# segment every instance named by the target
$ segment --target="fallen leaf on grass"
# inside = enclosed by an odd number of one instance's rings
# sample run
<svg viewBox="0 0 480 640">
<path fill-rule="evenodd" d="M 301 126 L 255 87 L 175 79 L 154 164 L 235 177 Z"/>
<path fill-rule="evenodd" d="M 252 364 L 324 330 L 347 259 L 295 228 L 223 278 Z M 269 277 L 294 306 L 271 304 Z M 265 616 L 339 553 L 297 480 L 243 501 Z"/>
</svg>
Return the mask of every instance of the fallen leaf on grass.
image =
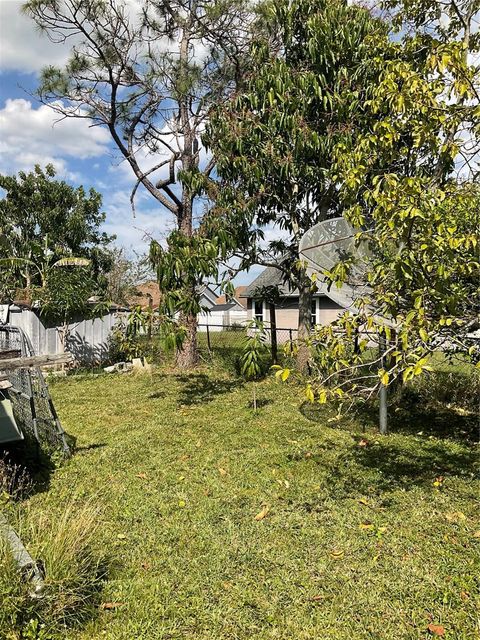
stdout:
<svg viewBox="0 0 480 640">
<path fill-rule="evenodd" d="M 124 603 L 116 602 L 104 602 L 99 605 L 100 610 L 113 610 L 118 608 L 124 605 Z"/>
<path fill-rule="evenodd" d="M 444 477 L 443 476 L 439 476 L 437 477 L 436 477 L 433 483 L 433 486 L 437 487 L 442 486 L 444 481 Z"/>
<path fill-rule="evenodd" d="M 432 635 L 441 636 L 443 637 L 445 634 L 445 630 L 443 626 L 438 624 L 434 624 L 432 623 L 428 625 L 427 629 Z"/>
<path fill-rule="evenodd" d="M 218 469 L 220 476 L 225 476 L 227 475 L 227 471 L 223 468 L 218 468 Z"/>
<path fill-rule="evenodd" d="M 334 549 L 336 550 L 332 550 L 330 554 L 332 558 L 338 559 L 343 557 L 344 555 L 344 551 L 342 550 Z"/>
<path fill-rule="evenodd" d="M 478 530 L 474 532 L 473 535 L 474 538 L 480 538 L 480 530 Z"/>
<path fill-rule="evenodd" d="M 315 602 L 323 600 L 326 597 L 322 595 L 316 595 L 312 597 L 311 596 L 310 600 Z"/>
<path fill-rule="evenodd" d="M 460 593 L 460 597 L 462 601 L 466 601 L 468 600 L 470 596 L 469 595 L 466 591 L 461 591 Z"/>
<path fill-rule="evenodd" d="M 359 525 L 359 529 L 362 530 L 372 530 L 374 529 L 374 525 L 371 523 L 360 523 Z"/>
<path fill-rule="evenodd" d="M 445 513 L 444 515 L 446 520 L 449 522 L 457 523 L 465 521 L 467 519 L 465 514 L 461 512 L 453 512 L 449 513 Z"/>
<path fill-rule="evenodd" d="M 147 474 L 142 472 L 137 474 L 136 473 L 136 477 L 137 477 L 141 479 L 147 479 Z"/>
<path fill-rule="evenodd" d="M 269 512 L 269 508 L 270 507 L 266 506 L 261 509 L 261 510 L 255 517 L 254 519 L 257 521 L 260 521 L 264 519 Z"/>
<path fill-rule="evenodd" d="M 126 539 L 126 535 L 122 533 L 118 533 L 120 534 L 117 534 L 117 539 L 121 540 L 125 540 Z"/>
<path fill-rule="evenodd" d="M 150 563 L 146 562 L 142 562 L 141 564 L 141 568 L 145 570 L 149 570 L 151 567 Z"/>
<path fill-rule="evenodd" d="M 369 506 L 369 503 L 367 499 L 365 498 L 361 498 L 357 501 L 361 504 L 367 506 Z"/>
<path fill-rule="evenodd" d="M 366 447 L 370 444 L 368 440 L 362 438 L 358 443 L 358 446 L 361 447 Z"/>
</svg>

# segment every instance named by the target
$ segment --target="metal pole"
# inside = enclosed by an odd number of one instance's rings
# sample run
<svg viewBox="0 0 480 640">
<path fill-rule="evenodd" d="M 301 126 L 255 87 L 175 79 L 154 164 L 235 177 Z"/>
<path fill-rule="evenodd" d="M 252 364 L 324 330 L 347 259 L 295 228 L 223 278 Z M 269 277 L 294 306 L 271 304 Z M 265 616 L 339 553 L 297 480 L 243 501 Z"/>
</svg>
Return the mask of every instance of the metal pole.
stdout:
<svg viewBox="0 0 480 640">
<path fill-rule="evenodd" d="M 387 434 L 388 428 L 388 414 L 387 391 L 387 386 L 381 383 L 379 393 L 379 429 L 381 434 L 383 435 Z M 379 347 L 382 367 L 385 368 L 385 364 L 386 340 L 384 334 L 379 337 Z"/>
<path fill-rule="evenodd" d="M 270 303 L 270 322 L 271 338 L 271 342 L 272 360 L 273 364 L 277 364 L 278 360 L 277 334 L 276 323 L 276 311 L 274 303 Z"/>
<path fill-rule="evenodd" d="M 209 326 L 207 322 L 206 328 L 207 332 L 207 342 L 208 350 L 211 351 L 210 334 L 209 330 Z"/>
</svg>

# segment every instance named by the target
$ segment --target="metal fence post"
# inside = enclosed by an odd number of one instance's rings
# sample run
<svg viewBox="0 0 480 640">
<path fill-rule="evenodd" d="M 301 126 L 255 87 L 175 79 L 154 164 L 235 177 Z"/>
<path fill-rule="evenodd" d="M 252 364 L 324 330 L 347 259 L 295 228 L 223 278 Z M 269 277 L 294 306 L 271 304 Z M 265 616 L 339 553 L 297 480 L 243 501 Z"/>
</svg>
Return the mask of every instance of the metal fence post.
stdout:
<svg viewBox="0 0 480 640">
<path fill-rule="evenodd" d="M 278 360 L 278 347 L 277 338 L 276 315 L 276 311 L 275 306 L 272 302 L 270 305 L 270 320 L 271 342 L 272 360 L 273 364 L 277 364 Z"/>
<path fill-rule="evenodd" d="M 211 351 L 210 335 L 209 326 L 207 323 L 206 328 L 207 338 L 207 342 L 208 350 Z"/>
</svg>

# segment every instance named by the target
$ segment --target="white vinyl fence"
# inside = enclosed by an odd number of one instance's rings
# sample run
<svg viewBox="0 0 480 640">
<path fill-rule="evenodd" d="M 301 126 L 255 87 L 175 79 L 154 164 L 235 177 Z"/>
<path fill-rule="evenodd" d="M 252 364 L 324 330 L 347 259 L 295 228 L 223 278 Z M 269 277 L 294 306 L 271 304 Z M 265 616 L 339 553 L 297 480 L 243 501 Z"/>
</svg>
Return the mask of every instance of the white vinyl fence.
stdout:
<svg viewBox="0 0 480 640">
<path fill-rule="evenodd" d="M 74 322 L 69 324 L 66 345 L 66 350 L 72 353 L 78 364 L 91 364 L 97 362 L 101 362 L 106 359 L 108 347 L 108 339 L 115 324 L 124 311 L 112 310 L 100 318 L 90 319 L 79 318 Z M 37 311 L 24 307 L 10 306 L 8 316 L 8 323 L 24 330 L 30 339 L 37 355 L 62 353 L 64 349 L 62 343 L 62 328 L 46 323 Z"/>
</svg>

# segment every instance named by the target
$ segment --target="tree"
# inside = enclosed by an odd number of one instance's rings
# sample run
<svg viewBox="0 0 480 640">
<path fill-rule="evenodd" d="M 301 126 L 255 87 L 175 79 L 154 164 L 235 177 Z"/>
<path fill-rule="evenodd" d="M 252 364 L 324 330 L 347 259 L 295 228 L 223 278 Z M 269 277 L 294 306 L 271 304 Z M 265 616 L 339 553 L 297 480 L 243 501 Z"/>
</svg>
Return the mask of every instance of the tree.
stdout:
<svg viewBox="0 0 480 640">
<path fill-rule="evenodd" d="M 17 288 L 25 289 L 28 296 L 35 289 L 46 287 L 49 274 L 53 274 L 52 268 L 61 261 L 84 258 L 88 260 L 98 290 L 105 286 L 105 274 L 110 266 L 110 257 L 107 247 L 113 238 L 100 230 L 106 215 L 101 211 L 101 195 L 91 188 L 87 194 L 83 187 L 76 188 L 63 181 L 56 180 L 54 167 L 48 164 L 44 171 L 37 165 L 31 173 L 19 172 L 18 176 L 0 176 L 0 186 L 5 192 L 0 201 L 0 256 L 3 266 L 0 287 L 2 300 L 12 299 Z"/>
<path fill-rule="evenodd" d="M 386 33 L 385 26 L 365 9 L 337 0 L 283 0 L 263 3 L 250 52 L 251 58 L 246 77 L 231 100 L 218 106 L 208 125 L 205 138 L 217 159 L 217 170 L 223 181 L 216 200 L 217 208 L 211 225 L 217 229 L 220 219 L 237 234 L 241 269 L 256 264 L 277 266 L 290 286 L 299 291 L 299 343 L 297 367 L 305 371 L 309 354 L 305 341 L 310 331 L 312 283 L 299 259 L 298 244 L 304 232 L 317 222 L 335 214 L 341 209 L 336 181 L 331 173 L 335 147 L 352 137 L 352 133 L 370 127 L 374 120 L 364 105 L 371 95 L 377 77 L 367 59 L 376 53 L 376 40 Z M 264 243 L 264 229 L 272 225 L 282 232 L 287 239 Z"/>
<path fill-rule="evenodd" d="M 127 304 L 137 292 L 137 285 L 150 279 L 152 279 L 153 275 L 149 261 L 148 256 L 137 255 L 133 258 L 128 258 L 124 248 L 114 248 L 110 254 L 112 265 L 107 275 L 106 299 L 119 304 Z"/>
<path fill-rule="evenodd" d="M 171 236 L 166 250 L 154 241 L 151 248 L 151 259 L 160 276 L 160 282 L 167 306 L 180 313 L 181 324 L 188 329 L 177 362 L 183 367 L 193 366 L 197 360 L 196 335 L 196 315 L 200 309 L 198 287 L 201 280 L 216 270 L 215 249 L 209 240 L 204 241 L 200 226 L 194 219 L 202 217 L 202 199 L 215 162 L 202 151 L 200 137 L 211 105 L 220 102 L 232 91 L 240 74 L 245 31 L 249 21 L 248 9 L 242 0 L 143 0 L 136 14 L 132 5 L 112 0 L 28 0 L 24 9 L 51 39 L 58 42 L 74 39 L 70 60 L 64 69 L 48 68 L 43 71 L 39 98 L 64 117 L 87 118 L 93 125 L 106 127 L 122 158 L 131 168 L 136 180 L 131 199 L 133 205 L 136 191 L 141 184 L 162 209 L 172 214 L 176 223 L 176 230 Z"/>
<path fill-rule="evenodd" d="M 345 216 L 358 231 L 357 238 L 369 244 L 371 260 L 364 276 L 370 291 L 355 303 L 357 314 L 346 314 L 332 327 L 323 327 L 314 337 L 318 367 L 314 389 L 309 388 L 309 396 L 324 402 L 330 397 L 341 398 L 372 397 L 384 386 L 408 380 L 429 370 L 429 357 L 437 349 L 456 349 L 474 364 L 479 358 L 478 347 L 469 340 L 469 332 L 478 325 L 479 304 L 478 287 L 479 276 L 478 237 L 480 194 L 478 179 L 480 68 L 477 64 L 480 41 L 473 28 L 479 13 L 479 2 L 422 2 L 388 2 L 393 12 L 393 24 L 400 31 L 395 38 L 385 38 L 380 44 L 383 54 L 369 60 L 379 81 L 365 107 L 377 120 L 370 131 L 362 131 L 334 148 L 333 167 Z M 351 260 L 342 260 L 331 271 L 324 274 L 333 285 L 340 285 L 349 278 Z M 352 335 L 366 330 L 369 339 L 381 343 L 383 354 L 372 357 L 367 338 L 359 340 L 357 349 L 352 349 Z"/>
</svg>

